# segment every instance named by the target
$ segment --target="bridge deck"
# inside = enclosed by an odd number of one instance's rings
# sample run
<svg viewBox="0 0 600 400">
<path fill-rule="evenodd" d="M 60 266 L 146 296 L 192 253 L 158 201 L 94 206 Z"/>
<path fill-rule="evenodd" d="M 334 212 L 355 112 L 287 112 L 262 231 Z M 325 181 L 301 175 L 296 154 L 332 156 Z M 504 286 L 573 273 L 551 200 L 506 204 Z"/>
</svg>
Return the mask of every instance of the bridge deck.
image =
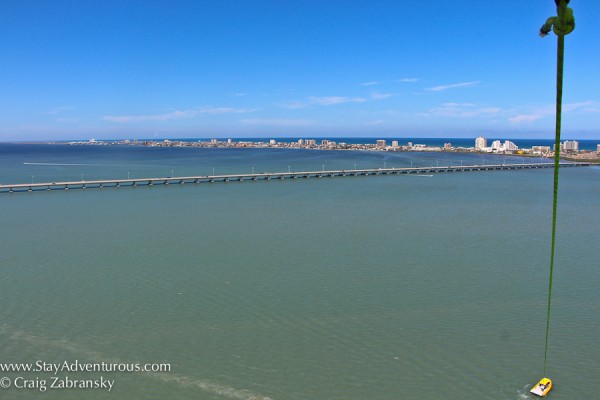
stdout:
<svg viewBox="0 0 600 400">
<path fill-rule="evenodd" d="M 241 181 L 249 180 L 254 181 L 261 180 L 324 177 L 351 176 L 417 174 L 426 174 L 452 172 L 490 171 L 501 170 L 515 170 L 545 168 L 552 168 L 555 163 L 524 163 L 522 164 L 503 164 L 456 166 L 441 166 L 401 168 L 355 169 L 347 170 L 333 170 L 290 172 L 277 172 L 242 174 L 212 175 L 179 177 L 147 178 L 102 180 L 90 180 L 16 184 L 6 184 L 0 185 L 0 193 L 79 189 L 113 187 L 126 187 L 195 183 Z M 578 167 L 598 165 L 593 163 L 561 163 L 559 167 Z"/>
</svg>

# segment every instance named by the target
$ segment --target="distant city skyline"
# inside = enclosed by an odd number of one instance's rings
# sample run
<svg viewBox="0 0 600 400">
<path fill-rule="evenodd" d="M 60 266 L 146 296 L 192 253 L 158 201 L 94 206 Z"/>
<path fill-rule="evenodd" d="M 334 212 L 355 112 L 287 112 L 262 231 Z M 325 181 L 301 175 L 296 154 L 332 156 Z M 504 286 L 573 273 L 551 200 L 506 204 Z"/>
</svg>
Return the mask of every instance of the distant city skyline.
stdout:
<svg viewBox="0 0 600 400">
<path fill-rule="evenodd" d="M 355 137 L 390 138 L 461 138 L 552 139 L 554 130 L 556 35 L 540 38 L 536 34 L 546 18 L 557 13 L 553 0 L 526 2 L 516 0 L 475 2 L 466 0 L 417 2 L 378 1 L 280 2 L 267 0 L 252 2 L 232 1 L 72 1 L 11 0 L 0 3 L 2 48 L 0 56 L 0 141 L 70 140 L 135 138 Z M 600 139 L 600 78 L 596 72 L 600 59 L 595 41 L 600 2 L 593 0 L 572 0 L 577 23 L 575 31 L 566 38 L 563 120 L 563 139 Z"/>
</svg>

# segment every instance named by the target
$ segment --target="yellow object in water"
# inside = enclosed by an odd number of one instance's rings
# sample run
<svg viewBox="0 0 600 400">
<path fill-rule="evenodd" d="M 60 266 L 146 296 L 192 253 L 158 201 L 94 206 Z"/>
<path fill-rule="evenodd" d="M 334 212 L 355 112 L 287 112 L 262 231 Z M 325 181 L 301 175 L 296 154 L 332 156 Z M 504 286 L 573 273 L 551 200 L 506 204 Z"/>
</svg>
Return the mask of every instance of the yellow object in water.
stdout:
<svg viewBox="0 0 600 400">
<path fill-rule="evenodd" d="M 548 378 L 542 378 L 530 391 L 530 393 L 537 395 L 542 397 L 547 395 L 548 393 L 552 388 L 552 381 Z"/>
</svg>

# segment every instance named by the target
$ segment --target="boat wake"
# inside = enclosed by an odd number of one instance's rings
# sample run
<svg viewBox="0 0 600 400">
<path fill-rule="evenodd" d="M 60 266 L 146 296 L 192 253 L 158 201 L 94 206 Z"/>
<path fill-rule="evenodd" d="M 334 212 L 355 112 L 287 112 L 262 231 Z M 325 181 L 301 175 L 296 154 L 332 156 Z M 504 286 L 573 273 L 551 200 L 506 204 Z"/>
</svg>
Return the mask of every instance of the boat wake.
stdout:
<svg viewBox="0 0 600 400">
<path fill-rule="evenodd" d="M 142 165 L 128 165 L 108 164 L 104 164 L 82 163 L 58 163 L 36 162 L 23 162 L 24 165 L 30 165 L 53 166 L 87 166 L 110 167 L 149 167 Z"/>
<path fill-rule="evenodd" d="M 533 397 L 529 395 L 529 389 L 531 388 L 531 384 L 527 384 L 521 389 L 517 390 L 517 400 L 523 400 L 530 399 Z"/>
</svg>

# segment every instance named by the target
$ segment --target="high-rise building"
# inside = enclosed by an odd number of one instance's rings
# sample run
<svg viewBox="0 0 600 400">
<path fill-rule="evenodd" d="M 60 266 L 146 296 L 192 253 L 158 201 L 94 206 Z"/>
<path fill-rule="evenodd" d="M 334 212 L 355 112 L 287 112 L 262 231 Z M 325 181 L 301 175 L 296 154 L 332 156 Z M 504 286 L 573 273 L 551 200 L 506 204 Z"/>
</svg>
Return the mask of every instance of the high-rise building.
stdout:
<svg viewBox="0 0 600 400">
<path fill-rule="evenodd" d="M 487 147 L 487 139 L 484 137 L 480 136 L 475 139 L 475 148 L 478 149 L 482 149 Z"/>
<path fill-rule="evenodd" d="M 379 148 L 383 148 L 386 147 L 386 141 L 384 140 L 377 140 L 376 142 L 376 146 Z"/>
<path fill-rule="evenodd" d="M 504 143 L 503 148 L 506 151 L 514 151 L 518 150 L 518 146 L 517 146 L 511 141 L 506 140 Z"/>
<path fill-rule="evenodd" d="M 494 150 L 499 150 L 497 151 L 503 150 L 503 146 L 500 140 L 494 140 L 492 143 L 491 148 Z"/>
<path fill-rule="evenodd" d="M 578 151 L 579 149 L 579 142 L 574 140 L 572 141 L 565 140 L 561 147 L 562 150 L 567 150 Z"/>
<path fill-rule="evenodd" d="M 494 140 L 492 143 L 491 147 L 494 152 L 507 152 L 518 151 L 518 147 L 515 143 L 511 142 L 513 141 L 505 140 L 503 144 L 500 140 Z"/>
<path fill-rule="evenodd" d="M 392 147 L 396 148 L 399 147 L 399 142 L 397 140 L 393 140 L 392 143 Z"/>
</svg>

